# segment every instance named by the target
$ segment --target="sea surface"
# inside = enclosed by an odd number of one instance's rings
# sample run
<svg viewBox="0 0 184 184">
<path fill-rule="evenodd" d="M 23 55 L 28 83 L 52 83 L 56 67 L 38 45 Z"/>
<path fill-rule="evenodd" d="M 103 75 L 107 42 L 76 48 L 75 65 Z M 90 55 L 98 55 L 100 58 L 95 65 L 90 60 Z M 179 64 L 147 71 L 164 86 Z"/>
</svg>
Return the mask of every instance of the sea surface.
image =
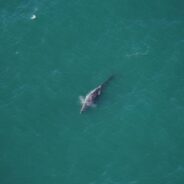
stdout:
<svg viewBox="0 0 184 184">
<path fill-rule="evenodd" d="M 184 184 L 184 9 L 184 1 L 180 0 L 84 0 L 0 0 L 0 6 L 0 184 Z M 106 87 L 96 105 L 80 115 L 80 107 L 79 96 L 84 96 L 113 74 L 114 78 Z"/>
</svg>

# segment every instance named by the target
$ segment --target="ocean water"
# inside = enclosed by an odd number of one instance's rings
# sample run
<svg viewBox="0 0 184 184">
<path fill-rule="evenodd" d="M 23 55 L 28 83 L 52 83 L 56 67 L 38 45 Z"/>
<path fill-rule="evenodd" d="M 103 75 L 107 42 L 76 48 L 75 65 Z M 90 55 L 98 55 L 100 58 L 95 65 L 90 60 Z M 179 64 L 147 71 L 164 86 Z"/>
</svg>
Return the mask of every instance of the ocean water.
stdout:
<svg viewBox="0 0 184 184">
<path fill-rule="evenodd" d="M 125 0 L 74 0 L 39 0 L 16 0 L 12 1 L 0 0 L 0 143 L 0 184 L 123 184 L 184 184 L 184 50 L 184 2 L 176 0 L 135 1 Z M 79 113 L 80 109 L 79 96 L 84 95 L 108 78 L 111 74 L 115 76 L 104 91 L 95 108 L 91 108 L 84 115 Z M 37 19 L 30 19 L 34 14 Z"/>
</svg>

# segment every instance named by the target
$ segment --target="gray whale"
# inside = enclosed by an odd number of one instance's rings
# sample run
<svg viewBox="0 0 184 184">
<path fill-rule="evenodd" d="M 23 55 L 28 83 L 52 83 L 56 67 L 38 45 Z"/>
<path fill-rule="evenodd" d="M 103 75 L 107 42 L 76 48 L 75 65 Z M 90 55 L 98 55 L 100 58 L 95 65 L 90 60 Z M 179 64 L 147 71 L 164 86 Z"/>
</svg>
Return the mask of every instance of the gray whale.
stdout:
<svg viewBox="0 0 184 184">
<path fill-rule="evenodd" d="M 102 91 L 107 83 L 113 78 L 113 75 L 111 76 L 104 82 L 100 85 L 96 87 L 96 88 L 92 90 L 84 97 L 80 96 L 80 100 L 82 105 L 80 112 L 81 113 L 82 113 L 88 109 L 88 108 L 93 106 L 97 98 L 101 95 Z"/>
</svg>

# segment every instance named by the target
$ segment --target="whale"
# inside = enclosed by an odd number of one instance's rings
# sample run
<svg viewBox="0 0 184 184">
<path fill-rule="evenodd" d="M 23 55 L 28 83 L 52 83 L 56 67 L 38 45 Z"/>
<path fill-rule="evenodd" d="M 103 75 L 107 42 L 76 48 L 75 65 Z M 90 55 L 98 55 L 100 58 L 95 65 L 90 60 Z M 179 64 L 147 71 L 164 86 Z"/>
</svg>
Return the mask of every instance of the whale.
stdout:
<svg viewBox="0 0 184 184">
<path fill-rule="evenodd" d="M 80 99 L 81 105 L 82 105 L 80 110 L 80 114 L 81 114 L 87 110 L 89 108 L 95 106 L 95 103 L 98 98 L 102 93 L 102 91 L 107 84 L 113 77 L 113 75 L 111 75 L 107 80 L 98 86 L 94 89 L 92 90 L 88 93 L 87 94 L 85 97 L 81 96 L 79 97 Z"/>
</svg>

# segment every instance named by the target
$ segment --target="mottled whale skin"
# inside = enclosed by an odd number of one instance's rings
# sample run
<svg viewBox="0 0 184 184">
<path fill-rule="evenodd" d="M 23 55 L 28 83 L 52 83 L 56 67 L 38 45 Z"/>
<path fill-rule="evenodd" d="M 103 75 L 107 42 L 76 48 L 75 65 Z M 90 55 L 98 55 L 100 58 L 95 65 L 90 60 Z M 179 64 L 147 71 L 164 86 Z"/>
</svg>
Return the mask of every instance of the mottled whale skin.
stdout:
<svg viewBox="0 0 184 184">
<path fill-rule="evenodd" d="M 110 76 L 106 81 L 94 89 L 89 92 L 85 97 L 85 98 L 81 96 L 80 99 L 82 106 L 80 112 L 81 113 L 82 113 L 88 109 L 88 108 L 93 106 L 96 100 L 101 94 L 102 90 L 107 83 L 114 77 L 112 76 Z"/>
</svg>

